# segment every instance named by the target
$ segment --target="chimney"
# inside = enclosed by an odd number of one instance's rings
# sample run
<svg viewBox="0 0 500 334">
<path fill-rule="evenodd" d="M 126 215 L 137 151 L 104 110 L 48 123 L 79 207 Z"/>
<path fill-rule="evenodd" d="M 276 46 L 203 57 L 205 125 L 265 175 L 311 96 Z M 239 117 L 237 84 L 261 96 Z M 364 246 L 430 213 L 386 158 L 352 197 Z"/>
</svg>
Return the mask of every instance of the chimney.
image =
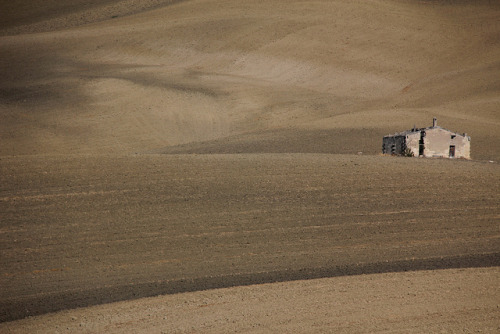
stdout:
<svg viewBox="0 0 500 334">
<path fill-rule="evenodd" d="M 437 125 L 437 118 L 434 117 L 433 120 L 433 127 L 436 127 Z"/>
</svg>

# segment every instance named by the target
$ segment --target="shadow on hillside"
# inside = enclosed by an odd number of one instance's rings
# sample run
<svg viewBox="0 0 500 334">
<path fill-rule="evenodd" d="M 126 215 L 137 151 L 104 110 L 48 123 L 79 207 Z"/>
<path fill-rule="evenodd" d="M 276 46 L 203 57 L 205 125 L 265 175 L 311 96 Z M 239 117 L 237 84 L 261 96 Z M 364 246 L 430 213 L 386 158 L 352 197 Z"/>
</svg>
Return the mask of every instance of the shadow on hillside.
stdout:
<svg viewBox="0 0 500 334">
<path fill-rule="evenodd" d="M 33 316 L 62 310 L 155 296 L 165 294 L 172 294 L 222 288 L 299 280 L 381 273 L 444 269 L 500 266 L 500 253 L 491 253 L 489 254 L 479 254 L 421 259 L 413 259 L 400 261 L 367 263 L 315 268 L 306 268 L 254 273 L 240 273 L 217 276 L 199 277 L 165 281 L 145 282 L 136 284 L 132 283 L 126 285 L 101 287 L 90 290 L 62 291 L 55 294 L 28 297 L 23 300 L 14 303 L 0 302 L 0 322 L 11 321 L 29 316 Z"/>
<path fill-rule="evenodd" d="M 151 151 L 148 153 L 173 154 L 228 154 L 251 153 L 307 153 L 330 154 L 363 154 L 374 155 L 382 153 L 382 139 L 384 135 L 396 132 L 396 129 L 364 128 L 359 129 L 353 128 L 325 129 L 301 129 L 287 128 L 254 132 L 226 137 L 209 141 L 191 143 L 173 146 Z M 491 150 L 491 143 L 498 141 L 487 133 L 472 135 L 472 160 L 500 160 L 497 152 Z"/>
<path fill-rule="evenodd" d="M 175 154 L 223 154 L 246 153 L 314 153 L 337 154 L 356 154 L 360 152 L 368 154 L 377 154 L 381 152 L 382 138 L 385 131 L 378 129 L 292 129 L 283 129 L 262 131 L 227 137 L 210 141 L 200 142 L 174 146 L 154 151 L 154 153 Z"/>
</svg>

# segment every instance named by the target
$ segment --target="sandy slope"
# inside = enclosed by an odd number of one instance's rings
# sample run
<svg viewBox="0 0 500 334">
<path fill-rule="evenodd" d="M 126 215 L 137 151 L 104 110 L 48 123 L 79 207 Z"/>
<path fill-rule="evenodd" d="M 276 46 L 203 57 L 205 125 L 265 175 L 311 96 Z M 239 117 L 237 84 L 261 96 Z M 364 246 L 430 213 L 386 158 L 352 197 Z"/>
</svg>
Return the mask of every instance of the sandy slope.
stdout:
<svg viewBox="0 0 500 334">
<path fill-rule="evenodd" d="M 288 137 L 293 138 L 297 129 L 312 133 L 316 143 L 323 140 L 316 130 L 348 129 L 351 134 L 347 136 L 354 146 L 349 152 L 379 153 L 381 135 L 416 126 L 426 126 L 435 115 L 443 127 L 471 134 L 473 141 L 473 158 L 499 160 L 499 112 L 500 43 L 498 38 L 500 7 L 497 2 L 486 1 L 469 3 L 402 1 L 317 1 L 312 4 L 299 1 L 204 1 L 181 2 L 136 15 L 113 19 L 72 29 L 40 34 L 5 36 L 0 39 L 1 64 L 0 113 L 3 121 L 0 126 L 1 154 L 128 152 L 151 150 L 178 144 L 262 131 L 289 130 Z M 102 8 L 89 6 L 74 9 L 88 11 L 91 17 L 103 14 Z M 114 5 L 133 11 L 126 1 L 115 1 Z M 370 129 L 368 141 L 363 140 L 363 129 Z M 331 153 L 346 152 L 332 144 Z"/>
<path fill-rule="evenodd" d="M 51 31 L 69 28 L 135 14 L 158 7 L 172 4 L 183 0 L 68 0 L 20 0 L 12 1 L 2 0 L 0 3 L 0 27 L 2 35 L 26 33 L 38 33 L 44 31 Z"/>
<path fill-rule="evenodd" d="M 498 164 L 475 162 L 387 160 L 374 156 L 316 156 L 308 153 L 379 154 L 382 135 L 417 126 L 428 126 L 435 115 L 443 127 L 472 135 L 472 159 L 500 161 L 500 3 L 496 1 L 324 0 L 312 1 L 284 0 L 94 0 L 0 1 L 0 150 L 1 186 L 0 223 L 2 274 L 2 313 L 10 313 L 9 302 L 16 303 L 20 315 L 34 305 L 23 303 L 24 297 L 52 307 L 62 301 L 74 306 L 80 302 L 71 291 L 102 285 L 104 296 L 88 295 L 89 300 L 119 300 L 111 292 L 131 276 L 137 283 L 176 278 L 223 274 L 234 264 L 254 275 L 256 267 L 266 270 L 302 269 L 308 264 L 339 264 L 404 259 L 416 253 L 418 258 L 492 254 L 498 262 Z M 339 278 L 194 293 L 59 313 L 0 325 L 0 329 L 18 332 L 101 331 L 260 332 L 382 331 L 413 332 L 497 330 L 499 321 L 494 287 L 498 280 L 498 268 Z M 214 221 L 229 234 L 221 235 L 228 247 L 218 248 L 214 232 L 204 241 L 209 251 L 199 258 L 197 227 L 208 229 Z M 302 155 L 174 156 L 130 155 L 134 152 L 197 153 L 306 153 Z M 242 244 L 239 226 L 253 226 L 256 216 L 263 232 Z M 160 229 L 167 219 L 181 236 L 179 240 Z M 182 235 L 187 216 L 194 225 Z M 162 238 L 188 242 L 161 244 Z M 304 227 L 324 226 L 329 234 L 315 228 L 300 230 Z M 284 229 L 269 229 L 269 220 Z M 381 211 L 380 198 L 390 198 Z M 253 177 L 241 178 L 240 172 L 246 170 Z M 267 315 L 279 308 L 286 310 L 281 314 Z M 344 230 L 334 226 L 337 221 L 346 224 Z M 157 253 L 150 247 L 158 247 L 167 253 Z M 165 312 L 176 317 L 163 319 Z M 230 175 L 229 182 L 217 182 Z"/>
<path fill-rule="evenodd" d="M 497 333 L 500 328 L 498 281 L 500 277 L 500 268 L 409 272 L 401 274 L 380 274 L 269 284 L 166 296 L 117 303 L 67 311 L 1 324 L 0 329 L 3 333 L 211 333 L 475 333 Z"/>
</svg>

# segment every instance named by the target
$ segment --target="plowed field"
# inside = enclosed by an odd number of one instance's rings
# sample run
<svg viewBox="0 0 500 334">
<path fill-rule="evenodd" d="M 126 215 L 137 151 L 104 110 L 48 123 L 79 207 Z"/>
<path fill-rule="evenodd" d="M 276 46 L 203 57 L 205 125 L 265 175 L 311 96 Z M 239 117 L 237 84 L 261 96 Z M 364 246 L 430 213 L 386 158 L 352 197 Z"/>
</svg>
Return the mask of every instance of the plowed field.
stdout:
<svg viewBox="0 0 500 334">
<path fill-rule="evenodd" d="M 369 156 L 295 154 L 245 154 L 241 155 L 167 155 L 35 157 L 1 158 L 1 276 L 1 317 L 2 321 L 68 308 L 161 294 L 288 280 L 407 270 L 499 265 L 500 174 L 498 164 L 464 161 L 433 160 Z"/>
<path fill-rule="evenodd" d="M 443 332 L 498 331 L 500 324 L 497 307 L 500 257 L 500 1 L 335 0 L 20 0 L 0 2 L 0 332 L 18 332 L 236 332 Z M 471 136 L 471 161 L 380 156 L 383 135 L 430 126 L 435 116 L 440 127 Z M 141 298 L 168 294 L 158 299 Z"/>
</svg>

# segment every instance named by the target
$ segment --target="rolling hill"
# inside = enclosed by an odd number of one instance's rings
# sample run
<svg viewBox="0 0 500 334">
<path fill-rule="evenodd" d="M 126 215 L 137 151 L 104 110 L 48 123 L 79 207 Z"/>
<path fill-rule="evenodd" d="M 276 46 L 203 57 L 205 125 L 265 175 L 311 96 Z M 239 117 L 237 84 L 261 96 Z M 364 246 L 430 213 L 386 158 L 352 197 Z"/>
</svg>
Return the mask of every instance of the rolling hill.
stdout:
<svg viewBox="0 0 500 334">
<path fill-rule="evenodd" d="M 0 130 L 3 155 L 46 153 L 98 153 L 141 152 L 190 143 L 197 143 L 225 138 L 242 142 L 264 131 L 280 152 L 379 153 L 381 136 L 416 126 L 427 126 L 435 115 L 443 127 L 471 135 L 473 159 L 499 159 L 499 103 L 500 51 L 498 18 L 500 10 L 496 2 L 416 1 L 317 1 L 310 3 L 302 1 L 105 1 L 54 1 L 43 7 L 32 1 L 11 9 L 12 20 L 4 22 L 1 49 L 2 54 L 0 95 L 2 123 Z M 85 17 L 84 21 L 64 20 L 76 13 Z M 251 140 L 248 149 L 239 144 L 239 151 L 256 151 Z M 337 140 L 348 143 L 349 150 L 335 144 Z M 297 145 L 287 145 L 293 138 Z"/>
<path fill-rule="evenodd" d="M 245 332 L 419 332 L 498 331 L 498 311 L 500 186 L 500 5 L 499 1 L 339 0 L 105 0 L 0 1 L 0 288 L 0 332 Z M 472 160 L 416 159 L 381 156 L 382 135 L 430 125 L 434 116 L 443 128 L 470 134 Z"/>
</svg>

